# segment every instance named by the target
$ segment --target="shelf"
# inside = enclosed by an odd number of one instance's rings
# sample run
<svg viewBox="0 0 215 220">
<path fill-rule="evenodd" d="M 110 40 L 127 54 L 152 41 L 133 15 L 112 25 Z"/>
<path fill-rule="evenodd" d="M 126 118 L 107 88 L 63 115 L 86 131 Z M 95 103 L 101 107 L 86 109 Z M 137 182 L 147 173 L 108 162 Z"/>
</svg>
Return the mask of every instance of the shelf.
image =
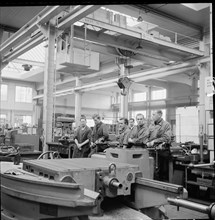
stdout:
<svg viewBox="0 0 215 220">
<path fill-rule="evenodd" d="M 199 186 L 202 186 L 214 189 L 214 186 L 213 185 L 201 184 L 197 182 L 191 181 L 190 180 L 185 183 L 188 184 Z"/>
</svg>

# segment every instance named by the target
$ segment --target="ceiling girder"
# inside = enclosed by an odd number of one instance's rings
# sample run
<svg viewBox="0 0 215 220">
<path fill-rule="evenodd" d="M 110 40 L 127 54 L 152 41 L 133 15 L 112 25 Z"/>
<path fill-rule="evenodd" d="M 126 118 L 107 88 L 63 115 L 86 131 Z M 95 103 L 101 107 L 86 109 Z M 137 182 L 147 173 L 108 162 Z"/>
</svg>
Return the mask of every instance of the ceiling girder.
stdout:
<svg viewBox="0 0 215 220">
<path fill-rule="evenodd" d="M 37 35 L 31 38 L 20 44 L 10 52 L 6 54 L 5 55 L 3 59 L 2 58 L 3 62 L 6 61 L 10 62 L 11 61 L 17 58 L 26 52 L 43 42 L 44 38 L 44 37 L 40 31 Z"/>
<path fill-rule="evenodd" d="M 201 51 L 183 46 L 181 45 L 166 41 L 158 39 L 153 37 L 149 34 L 143 31 L 138 29 L 136 30 L 125 28 L 110 24 L 99 20 L 86 17 L 80 20 L 80 21 L 86 24 L 92 25 L 95 26 L 119 33 L 125 35 L 139 39 L 143 40 L 141 41 L 146 41 L 146 43 L 151 43 L 160 45 L 165 47 L 170 48 L 181 51 L 193 54 L 200 56 L 204 55 L 203 54 Z"/>
<path fill-rule="evenodd" d="M 38 27 L 42 27 L 46 24 L 45 23 L 68 7 L 69 6 L 47 6 L 46 8 L 41 11 L 41 12 L 25 25 L 21 28 L 2 44 L 0 48 L 0 53 L 2 54 L 2 58 L 5 60 L 7 59 L 11 60 L 17 58 L 17 55 L 16 57 L 14 56 L 10 58 L 10 50 L 15 51 L 20 55 L 23 53 L 22 49 L 23 43 L 24 45 L 26 41 L 32 41 L 28 39 L 26 40 L 25 38 L 29 37 L 32 33 L 38 29 Z M 72 15 L 70 16 L 65 16 L 66 18 L 62 18 L 62 19 L 58 21 L 58 28 L 60 29 L 65 28 L 96 10 L 100 7 L 99 5 L 93 6 L 95 5 L 89 5 L 85 6 L 82 6 L 75 8 L 74 13 L 72 10 Z M 23 52 L 27 52 L 25 51 L 32 48 L 32 47 L 25 46 L 26 50 Z M 36 37 L 40 37 L 42 32 L 38 32 Z M 38 39 L 38 44 L 36 44 L 36 39 L 35 42 L 35 46 L 41 43 Z M 7 53 L 8 51 L 8 53 L 7 57 L 3 57 L 5 53 Z M 81 10 L 76 10 L 79 9 Z"/>
<path fill-rule="evenodd" d="M 192 23 L 188 22 L 166 13 L 159 10 L 158 10 L 146 5 L 147 4 L 138 4 L 134 5 L 131 6 L 135 7 L 139 7 L 137 8 L 144 10 L 142 11 L 146 11 L 146 13 L 149 13 L 157 15 L 173 21 L 183 25 L 186 26 L 191 27 L 189 28 L 195 29 L 201 32 L 203 31 L 201 26 L 196 25 Z"/>
<path fill-rule="evenodd" d="M 96 32 L 92 31 L 92 32 L 88 30 L 87 39 L 87 40 L 91 41 L 95 41 L 93 43 L 89 42 L 89 46 L 91 50 L 92 51 L 117 57 L 121 56 L 120 55 L 116 50 L 116 48 L 120 48 L 125 50 L 129 50 L 137 53 L 132 57 L 132 59 L 141 61 L 146 64 L 157 67 L 161 67 L 166 66 L 163 61 L 167 62 L 170 60 L 166 59 L 164 61 L 160 60 L 165 58 L 156 56 L 154 57 L 150 56 L 144 52 L 138 51 L 130 46 L 130 45 L 122 40 L 118 39 L 116 42 L 115 38 L 106 34 L 98 36 L 97 36 Z M 79 27 L 74 27 L 74 36 L 79 38 L 84 39 L 84 33 L 80 31 Z M 84 45 L 78 39 L 74 39 L 74 47 L 76 47 L 84 49 Z"/>
<path fill-rule="evenodd" d="M 201 28 L 200 28 L 196 26 L 195 27 L 191 24 L 190 26 L 190 23 L 186 22 L 186 24 L 183 22 L 179 22 L 179 20 L 176 21 L 176 19 L 172 17 L 165 17 L 160 14 L 145 13 L 144 9 L 143 11 L 142 9 L 142 14 L 140 8 L 136 5 L 107 5 L 105 6 L 107 9 L 114 10 L 120 13 L 126 14 L 135 18 L 139 18 L 138 17 L 141 12 L 141 15 L 144 21 L 150 23 L 157 25 L 163 28 L 167 29 L 171 31 L 175 31 L 180 34 L 184 34 L 186 32 L 192 33 L 195 32 L 197 36 L 198 35 L 202 32 Z M 176 28 L 176 27 L 180 27 L 181 28 Z M 171 26 L 171 30 L 170 28 Z"/>
<path fill-rule="evenodd" d="M 0 48 L 0 53 L 3 55 L 21 42 L 22 42 L 24 38 L 28 37 L 38 28 L 37 24 L 40 23 L 40 24 L 44 24 L 47 22 L 56 15 L 58 14 L 66 8 L 69 6 L 48 6 L 42 10 L 38 15 L 33 18 L 26 24 L 15 33 L 2 44 Z"/>
<path fill-rule="evenodd" d="M 100 8 L 102 6 L 100 5 L 88 5 L 84 6 L 80 6 L 80 7 L 75 9 L 75 10 L 70 12 L 65 18 L 60 19 L 58 24 L 57 27 L 58 29 L 63 30 L 64 30 L 70 27 L 72 23 L 76 23 L 74 22 L 78 21 L 84 17 L 92 13 L 96 10 Z"/>
<path fill-rule="evenodd" d="M 196 65 L 193 63 L 182 63 L 184 64 L 180 64 L 168 67 L 160 68 L 143 72 L 144 71 L 140 71 L 129 76 L 130 79 L 135 82 L 139 82 L 151 79 L 157 78 L 161 78 L 166 76 L 171 75 L 177 74 L 188 70 L 196 68 Z M 55 92 L 56 95 L 69 93 L 71 94 L 75 92 L 75 91 L 79 91 L 83 92 L 104 88 L 110 87 L 116 85 L 117 81 L 118 81 L 118 77 L 115 77 L 115 78 L 102 81 L 94 82 L 96 83 L 87 84 L 73 88 L 68 89 L 64 90 L 60 90 Z M 42 98 L 44 96 L 42 95 L 38 95 L 40 96 L 35 96 L 34 99 Z"/>
</svg>

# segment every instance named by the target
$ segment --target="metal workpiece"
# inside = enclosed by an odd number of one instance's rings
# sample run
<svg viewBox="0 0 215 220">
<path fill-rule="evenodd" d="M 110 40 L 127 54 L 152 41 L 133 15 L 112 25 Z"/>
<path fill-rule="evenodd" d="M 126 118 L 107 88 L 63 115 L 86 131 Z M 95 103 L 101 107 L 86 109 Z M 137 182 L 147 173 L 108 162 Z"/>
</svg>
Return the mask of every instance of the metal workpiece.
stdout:
<svg viewBox="0 0 215 220">
<path fill-rule="evenodd" d="M 197 211 L 199 211 L 199 212 L 208 214 L 209 218 L 214 220 L 215 218 L 215 203 L 213 203 L 209 206 L 197 203 L 182 199 L 176 198 L 167 198 L 167 199 L 170 204 L 178 206 L 178 207 L 182 207 Z"/>
<path fill-rule="evenodd" d="M 187 167 L 193 168 L 197 168 L 210 167 L 215 166 L 215 161 L 210 162 L 212 163 L 205 163 L 193 164 L 189 164 L 189 166 Z"/>
<path fill-rule="evenodd" d="M 115 178 L 111 178 L 106 176 L 103 178 L 103 181 L 104 185 L 110 188 L 114 188 L 118 189 L 122 188 L 122 184 L 118 182 L 119 181 Z"/>
<path fill-rule="evenodd" d="M 145 178 L 139 177 L 135 178 L 134 193 L 135 197 L 134 202 L 137 209 L 149 208 L 166 204 L 168 204 L 167 198 L 170 197 L 177 197 L 185 199 L 188 197 L 188 193 L 187 193 L 186 189 L 183 188 L 183 186 L 173 184 Z"/>
<path fill-rule="evenodd" d="M 135 183 L 139 184 L 143 186 L 155 189 L 162 190 L 164 193 L 165 191 L 167 192 L 179 194 L 182 194 L 183 192 L 183 186 L 178 185 L 164 182 L 159 181 L 145 178 L 139 177 L 137 177 L 135 181 Z"/>
<path fill-rule="evenodd" d="M 22 166 L 11 163 L 2 163 L 1 170 L 2 208 L 3 209 L 2 216 L 7 214 L 7 212 L 21 220 L 48 218 L 60 218 L 77 216 L 82 217 L 98 215 L 103 215 L 107 217 L 120 215 L 124 217 L 139 217 L 136 219 L 145 219 L 146 215 L 154 219 L 160 214 L 159 207 L 169 203 L 173 203 L 178 206 L 187 207 L 207 214 L 214 219 L 215 208 L 214 204 L 206 206 L 179 199 L 187 199 L 187 191 L 182 186 L 150 179 L 151 168 L 148 151 L 137 149 L 107 149 L 105 157 L 54 159 L 24 160 Z M 104 210 L 104 205 L 108 200 L 107 210 Z M 126 211 L 131 214 L 125 214 Z"/>
</svg>

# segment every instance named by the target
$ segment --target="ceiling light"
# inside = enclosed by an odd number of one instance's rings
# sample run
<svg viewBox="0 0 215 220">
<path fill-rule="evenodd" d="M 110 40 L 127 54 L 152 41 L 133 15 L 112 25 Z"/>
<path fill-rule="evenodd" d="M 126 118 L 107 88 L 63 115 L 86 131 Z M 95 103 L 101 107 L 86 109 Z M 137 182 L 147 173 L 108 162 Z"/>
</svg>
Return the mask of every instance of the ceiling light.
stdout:
<svg viewBox="0 0 215 220">
<path fill-rule="evenodd" d="M 23 64 L 22 66 L 24 69 L 24 71 L 30 71 L 30 70 L 32 67 L 32 65 L 27 64 Z"/>
<path fill-rule="evenodd" d="M 144 49 L 143 48 L 140 44 L 140 42 L 136 48 L 138 50 Z"/>
<path fill-rule="evenodd" d="M 140 14 L 139 17 L 137 19 L 138 22 L 142 22 L 143 20 L 142 16 Z"/>
</svg>

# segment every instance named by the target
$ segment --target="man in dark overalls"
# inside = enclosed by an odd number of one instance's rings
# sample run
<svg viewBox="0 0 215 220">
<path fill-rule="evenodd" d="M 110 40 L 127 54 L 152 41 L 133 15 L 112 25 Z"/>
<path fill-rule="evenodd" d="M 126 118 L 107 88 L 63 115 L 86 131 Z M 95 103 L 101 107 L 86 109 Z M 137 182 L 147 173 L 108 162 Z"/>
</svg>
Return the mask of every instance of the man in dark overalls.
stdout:
<svg viewBox="0 0 215 220">
<path fill-rule="evenodd" d="M 155 148 L 162 145 L 162 149 L 158 150 L 158 166 L 155 175 L 155 179 L 162 180 L 168 180 L 168 173 L 169 163 L 168 165 L 170 155 L 170 151 L 171 131 L 171 127 L 169 123 L 167 121 L 163 120 L 162 116 L 163 114 L 161 110 L 158 110 L 153 112 L 152 117 L 154 124 L 153 126 L 149 127 L 149 140 L 147 143 L 147 147 L 155 147 Z"/>
<path fill-rule="evenodd" d="M 72 159 L 73 158 L 83 158 L 88 157 L 88 155 L 90 152 L 90 145 L 92 130 L 86 124 L 86 117 L 82 116 L 80 120 L 80 126 L 76 129 L 74 138 L 75 144 L 73 151 Z"/>
<path fill-rule="evenodd" d="M 102 152 L 108 147 L 107 144 L 103 143 L 109 139 L 108 129 L 107 125 L 102 122 L 101 119 L 100 115 L 96 114 L 94 114 L 92 118 L 93 118 L 95 125 L 93 129 L 91 141 L 91 151 L 88 157 L 91 157 L 91 155 L 97 152 Z"/>
</svg>

